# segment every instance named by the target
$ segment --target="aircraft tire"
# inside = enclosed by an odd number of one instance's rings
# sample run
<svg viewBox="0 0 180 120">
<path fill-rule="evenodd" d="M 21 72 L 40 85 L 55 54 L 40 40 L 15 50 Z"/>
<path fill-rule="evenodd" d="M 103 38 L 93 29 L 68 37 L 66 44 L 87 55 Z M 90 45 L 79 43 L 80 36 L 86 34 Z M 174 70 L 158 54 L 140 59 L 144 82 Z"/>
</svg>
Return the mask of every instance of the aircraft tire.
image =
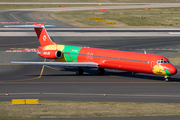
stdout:
<svg viewBox="0 0 180 120">
<path fill-rule="evenodd" d="M 97 72 L 99 76 L 100 75 L 103 75 L 105 72 L 104 68 L 98 68 Z"/>
<path fill-rule="evenodd" d="M 169 79 L 167 78 L 166 77 L 165 82 L 169 82 Z"/>
<path fill-rule="evenodd" d="M 83 75 L 83 69 L 77 69 L 76 71 L 76 75 Z"/>
</svg>

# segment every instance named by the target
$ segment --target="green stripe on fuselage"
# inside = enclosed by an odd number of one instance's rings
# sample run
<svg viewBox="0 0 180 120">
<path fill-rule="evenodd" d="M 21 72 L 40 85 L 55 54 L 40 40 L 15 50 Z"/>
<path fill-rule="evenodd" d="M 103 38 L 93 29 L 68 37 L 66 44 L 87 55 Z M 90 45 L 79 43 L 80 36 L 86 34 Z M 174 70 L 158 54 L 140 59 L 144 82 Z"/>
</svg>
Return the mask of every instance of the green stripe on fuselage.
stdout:
<svg viewBox="0 0 180 120">
<path fill-rule="evenodd" d="M 170 72 L 171 71 L 166 70 L 165 71 L 168 76 L 172 76 Z"/>
<path fill-rule="evenodd" d="M 77 62 L 77 58 L 80 50 L 81 50 L 82 47 L 74 46 L 70 46 L 66 45 L 63 50 L 62 52 L 64 52 L 64 56 L 67 62 Z"/>
</svg>

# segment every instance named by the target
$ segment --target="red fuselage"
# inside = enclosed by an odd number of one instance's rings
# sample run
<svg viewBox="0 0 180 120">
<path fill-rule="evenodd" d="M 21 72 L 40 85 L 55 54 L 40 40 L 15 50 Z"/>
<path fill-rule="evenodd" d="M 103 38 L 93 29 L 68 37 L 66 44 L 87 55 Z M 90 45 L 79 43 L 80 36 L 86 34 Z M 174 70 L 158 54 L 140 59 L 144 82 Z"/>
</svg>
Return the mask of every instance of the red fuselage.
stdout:
<svg viewBox="0 0 180 120">
<path fill-rule="evenodd" d="M 153 54 L 138 53 L 134 52 L 121 51 L 104 49 L 93 48 L 83 47 L 79 52 L 77 59 L 77 62 L 93 62 L 98 63 L 100 68 L 104 68 L 117 69 L 128 71 L 139 72 L 153 74 L 164 75 L 162 76 L 169 75 L 167 76 L 173 75 L 177 73 L 177 70 L 171 63 L 167 62 L 163 62 L 159 64 L 157 63 L 159 60 L 168 61 L 168 59 L 162 56 Z M 162 72 L 165 71 L 167 70 L 171 73 L 166 72 Z M 155 65 L 159 66 L 156 68 L 154 68 Z"/>
</svg>

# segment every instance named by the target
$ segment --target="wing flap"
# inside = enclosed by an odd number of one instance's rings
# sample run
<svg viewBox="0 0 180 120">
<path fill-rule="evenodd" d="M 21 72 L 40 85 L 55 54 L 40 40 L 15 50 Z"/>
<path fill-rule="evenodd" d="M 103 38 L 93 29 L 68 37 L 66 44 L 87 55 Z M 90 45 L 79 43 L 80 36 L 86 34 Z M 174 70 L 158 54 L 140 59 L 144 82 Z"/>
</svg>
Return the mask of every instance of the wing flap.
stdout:
<svg viewBox="0 0 180 120">
<path fill-rule="evenodd" d="M 53 65 L 67 67 L 86 67 L 97 68 L 98 66 L 98 64 L 93 62 L 16 62 L 12 61 L 11 63 L 16 64 L 20 64 L 35 65 Z"/>
</svg>

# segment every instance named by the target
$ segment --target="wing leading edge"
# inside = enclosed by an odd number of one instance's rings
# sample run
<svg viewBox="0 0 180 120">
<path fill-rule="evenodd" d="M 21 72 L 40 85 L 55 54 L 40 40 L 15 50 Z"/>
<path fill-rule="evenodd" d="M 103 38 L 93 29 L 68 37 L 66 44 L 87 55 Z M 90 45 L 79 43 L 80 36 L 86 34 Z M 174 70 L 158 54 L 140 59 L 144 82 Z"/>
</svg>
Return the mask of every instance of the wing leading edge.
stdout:
<svg viewBox="0 0 180 120">
<path fill-rule="evenodd" d="M 17 62 L 13 61 L 10 63 L 16 64 L 20 64 L 35 65 L 53 65 L 65 67 L 87 67 L 94 68 L 98 68 L 98 64 L 93 62 Z"/>
</svg>

